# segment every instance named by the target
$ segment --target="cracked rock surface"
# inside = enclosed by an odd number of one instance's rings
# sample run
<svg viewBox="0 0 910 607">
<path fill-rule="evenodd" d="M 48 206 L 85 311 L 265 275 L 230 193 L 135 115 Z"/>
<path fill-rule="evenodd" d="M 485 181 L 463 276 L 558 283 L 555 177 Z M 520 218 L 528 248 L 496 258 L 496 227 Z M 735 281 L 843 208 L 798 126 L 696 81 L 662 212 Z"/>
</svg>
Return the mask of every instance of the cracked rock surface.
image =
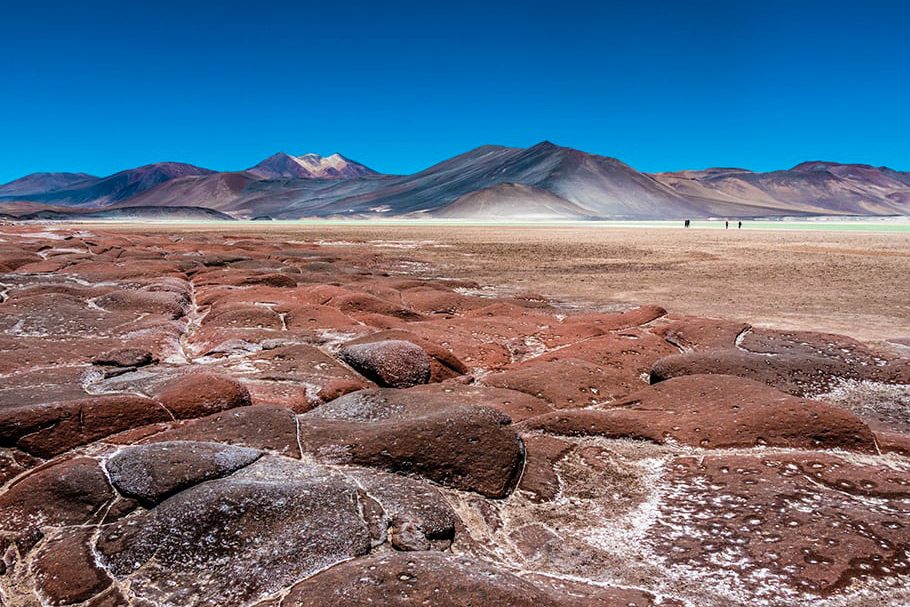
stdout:
<svg viewBox="0 0 910 607">
<path fill-rule="evenodd" d="M 219 232 L 164 234 L 5 224 L 0 233 L 0 606 L 165 607 L 388 605 L 580 607 L 910 606 L 910 360 L 898 344 L 868 344 L 840 335 L 752 327 L 744 323 L 679 315 L 648 303 L 612 312 L 570 309 L 541 297 L 443 277 L 445 271 L 409 260 L 407 247 Z"/>
</svg>

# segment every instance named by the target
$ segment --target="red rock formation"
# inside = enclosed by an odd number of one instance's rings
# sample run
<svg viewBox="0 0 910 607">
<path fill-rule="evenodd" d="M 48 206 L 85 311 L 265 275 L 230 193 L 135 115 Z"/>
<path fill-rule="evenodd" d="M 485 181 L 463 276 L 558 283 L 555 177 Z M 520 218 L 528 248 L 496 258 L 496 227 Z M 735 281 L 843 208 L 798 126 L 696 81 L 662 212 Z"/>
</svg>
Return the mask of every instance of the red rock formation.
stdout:
<svg viewBox="0 0 910 607">
<path fill-rule="evenodd" d="M 559 607 L 809 605 L 827 598 L 842 606 L 909 604 L 910 496 L 910 419 L 905 404 L 910 364 L 898 346 L 870 346 L 843 336 L 753 328 L 746 323 L 680 316 L 646 305 L 618 313 L 563 313 L 533 293 L 499 298 L 475 282 L 400 275 L 400 251 L 357 244 L 321 244 L 227 233 L 137 234 L 3 225 L 0 241 L 0 590 L 4 606 L 83 605 L 90 607 L 249 605 L 526 605 Z"/>
</svg>

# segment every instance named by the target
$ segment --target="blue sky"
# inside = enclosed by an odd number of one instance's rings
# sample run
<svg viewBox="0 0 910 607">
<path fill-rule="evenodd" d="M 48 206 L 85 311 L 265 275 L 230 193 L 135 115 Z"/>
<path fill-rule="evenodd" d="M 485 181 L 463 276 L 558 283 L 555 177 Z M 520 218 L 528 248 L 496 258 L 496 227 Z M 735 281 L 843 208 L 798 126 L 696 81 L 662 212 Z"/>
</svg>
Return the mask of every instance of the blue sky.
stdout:
<svg viewBox="0 0 910 607">
<path fill-rule="evenodd" d="M 30 172 L 70 170 L 102 174 L 158 160 L 184 161 L 220 170 L 242 169 L 279 150 L 295 154 L 340 152 L 385 173 L 412 172 L 486 142 L 525 147 L 544 139 L 621 159 L 646 172 L 723 165 L 769 170 L 812 159 L 882 164 L 910 171 L 910 2 L 773 1 L 487 2 L 233 2 L 68 2 L 7 3 L 0 18 L 0 183 Z"/>
</svg>

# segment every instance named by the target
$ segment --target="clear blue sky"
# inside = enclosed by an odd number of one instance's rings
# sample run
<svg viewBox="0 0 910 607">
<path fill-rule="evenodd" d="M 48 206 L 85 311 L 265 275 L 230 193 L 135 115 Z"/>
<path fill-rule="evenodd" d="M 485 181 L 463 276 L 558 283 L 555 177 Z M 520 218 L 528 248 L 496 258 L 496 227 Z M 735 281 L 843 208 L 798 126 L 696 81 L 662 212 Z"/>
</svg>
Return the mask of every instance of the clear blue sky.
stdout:
<svg viewBox="0 0 910 607">
<path fill-rule="evenodd" d="M 385 172 L 411 172 L 484 143 L 526 146 L 544 139 L 621 159 L 641 170 L 654 171 L 722 165 L 769 170 L 812 159 L 882 164 L 910 171 L 910 1 L 779 1 L 479 2 L 357 2 L 258 2 L 50 2 L 7 2 L 0 15 L 0 183 L 33 171 L 77 170 L 101 174 L 160 160 L 185 161 L 220 170 L 246 168 L 274 151 L 331 153 L 337 151 Z"/>
</svg>

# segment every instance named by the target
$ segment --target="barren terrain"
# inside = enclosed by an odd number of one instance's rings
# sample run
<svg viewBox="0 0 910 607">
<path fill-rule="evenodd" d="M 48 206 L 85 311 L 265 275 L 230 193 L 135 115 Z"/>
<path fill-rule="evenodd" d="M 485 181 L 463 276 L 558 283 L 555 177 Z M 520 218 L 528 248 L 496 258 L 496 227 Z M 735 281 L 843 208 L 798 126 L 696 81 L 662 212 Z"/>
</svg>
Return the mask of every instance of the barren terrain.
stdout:
<svg viewBox="0 0 910 607">
<path fill-rule="evenodd" d="M 430 267 L 413 266 L 413 272 L 474 280 L 502 291 L 502 287 L 535 292 L 581 308 L 653 303 L 681 313 L 746 321 L 757 325 L 845 333 L 867 341 L 910 337 L 910 231 L 889 233 L 861 232 L 735 229 L 616 228 L 594 223 L 594 227 L 468 225 L 379 224 L 352 222 L 348 224 L 241 223 L 235 224 L 205 224 L 208 229 L 254 233 L 266 239 L 309 239 L 331 243 L 361 243 L 376 247 L 386 255 L 426 262 Z M 172 226 L 153 224 L 142 229 L 170 232 Z M 113 227 L 101 224 L 106 229 L 133 231 L 134 224 Z M 185 224 L 187 230 L 200 230 L 198 225 Z"/>
<path fill-rule="evenodd" d="M 160 224 L 0 225 L 0 605 L 7 607 L 348 607 L 430 605 L 437 607 L 891 607 L 910 604 L 910 356 L 907 348 L 906 235 L 546 228 L 247 224 Z"/>
</svg>

